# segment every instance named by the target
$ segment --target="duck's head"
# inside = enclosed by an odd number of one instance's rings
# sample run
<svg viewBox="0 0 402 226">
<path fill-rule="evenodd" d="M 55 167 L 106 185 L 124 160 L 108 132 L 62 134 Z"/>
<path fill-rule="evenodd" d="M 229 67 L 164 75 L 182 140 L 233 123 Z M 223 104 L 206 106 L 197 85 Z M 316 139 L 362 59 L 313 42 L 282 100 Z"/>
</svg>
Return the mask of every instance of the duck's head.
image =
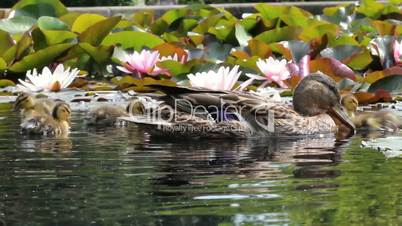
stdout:
<svg viewBox="0 0 402 226">
<path fill-rule="evenodd" d="M 352 94 L 349 94 L 342 96 L 341 101 L 342 106 L 344 107 L 348 115 L 353 118 L 357 109 L 358 105 L 358 101 L 356 97 Z"/>
<path fill-rule="evenodd" d="M 55 120 L 59 121 L 63 121 L 70 122 L 71 112 L 71 110 L 68 104 L 61 102 L 57 104 L 56 104 L 53 109 L 52 116 Z"/>
<path fill-rule="evenodd" d="M 352 121 L 343 108 L 340 103 L 340 97 L 339 90 L 337 89 L 335 81 L 329 77 L 323 74 L 319 73 L 312 73 L 304 78 L 297 86 L 294 93 L 293 102 L 294 110 L 300 114 L 306 116 L 312 116 L 325 113 L 331 116 L 340 129 L 345 127 L 351 130 L 351 133 L 354 133 L 355 127 Z"/>
<path fill-rule="evenodd" d="M 30 109 L 34 108 L 35 102 L 34 97 L 26 93 L 21 93 L 16 99 L 13 106 L 13 110 L 16 111 L 22 109 L 27 110 L 25 109 Z"/>
</svg>

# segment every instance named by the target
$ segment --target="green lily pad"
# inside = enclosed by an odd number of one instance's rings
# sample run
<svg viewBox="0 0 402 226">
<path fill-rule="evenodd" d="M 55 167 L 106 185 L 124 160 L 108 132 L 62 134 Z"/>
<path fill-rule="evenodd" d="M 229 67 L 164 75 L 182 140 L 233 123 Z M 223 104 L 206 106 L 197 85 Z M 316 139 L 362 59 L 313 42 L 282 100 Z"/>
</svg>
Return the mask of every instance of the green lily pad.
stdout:
<svg viewBox="0 0 402 226">
<path fill-rule="evenodd" d="M 13 41 L 11 37 L 7 32 L 0 30 L 0 56 L 8 49 L 14 45 Z"/>
<path fill-rule="evenodd" d="M 383 89 L 388 91 L 392 93 L 402 93 L 402 74 L 396 74 L 398 75 L 393 75 L 387 76 L 376 81 L 370 85 L 368 92 L 375 92 L 376 90 Z"/>
<path fill-rule="evenodd" d="M 15 9 L 15 17 L 21 16 L 25 16 L 34 18 L 36 19 L 42 16 L 44 16 L 57 17 L 56 13 L 54 10 L 52 5 L 43 3 L 38 3 L 40 4 L 33 4 L 27 5 L 21 8 Z"/>
<path fill-rule="evenodd" d="M 92 45 L 99 45 L 103 40 L 119 22 L 121 20 L 121 16 L 117 16 L 115 17 L 111 17 L 104 20 L 98 22 L 89 27 L 79 35 L 79 40 L 82 42 L 86 42 Z"/>
<path fill-rule="evenodd" d="M 239 44 L 239 45 L 244 47 L 248 45 L 248 41 L 252 39 L 252 37 L 250 36 L 242 25 L 237 23 L 235 26 L 235 35 L 237 40 Z"/>
<path fill-rule="evenodd" d="M 107 18 L 103 16 L 98 14 L 81 14 L 81 15 L 77 17 L 72 26 L 71 31 L 79 33 L 83 32 L 93 25 L 101 21 L 106 19 Z"/>
<path fill-rule="evenodd" d="M 7 64 L 5 60 L 4 59 L 0 57 L 0 70 L 5 70 L 7 68 Z"/>
<path fill-rule="evenodd" d="M 59 56 L 74 45 L 75 44 L 59 44 L 57 45 L 51 46 L 44 49 L 40 50 L 25 57 L 20 61 L 13 64 L 9 69 L 14 72 L 24 72 L 30 70 L 34 68 L 41 68 L 51 63 Z"/>
<path fill-rule="evenodd" d="M 128 48 L 133 48 L 138 51 L 142 49 L 144 46 L 147 47 L 152 48 L 157 45 L 164 43 L 162 39 L 155 35 L 146 32 L 130 31 L 124 31 L 115 33 L 109 35 L 103 40 L 102 45 L 113 45 L 120 44 L 123 48 L 127 49 Z"/>
<path fill-rule="evenodd" d="M 161 62 L 159 64 L 160 67 L 168 69 L 170 73 L 172 76 L 176 76 L 188 73 L 191 70 L 192 64 L 182 64 L 179 62 L 172 60 L 169 60 Z"/>
<path fill-rule="evenodd" d="M 0 30 L 2 30 L 7 32 L 11 34 L 17 34 L 25 32 L 31 28 L 36 22 L 37 21 L 33 18 L 24 16 L 17 16 L 19 17 L 15 17 L 8 19 L 4 19 L 0 20 Z"/>
<path fill-rule="evenodd" d="M 43 16 L 39 18 L 37 22 L 39 28 L 43 30 L 67 30 L 68 28 L 68 26 L 62 21 L 57 18 L 48 16 Z"/>
<path fill-rule="evenodd" d="M 112 46 L 97 46 L 95 47 L 88 43 L 80 43 L 79 46 L 87 52 L 97 63 L 101 64 L 110 61 L 110 58 L 112 55 L 114 47 Z"/>
<path fill-rule="evenodd" d="M 16 85 L 13 81 L 6 79 L 0 79 L 0 88 L 2 88 L 10 86 L 14 86 Z"/>
<path fill-rule="evenodd" d="M 255 39 L 263 41 L 268 44 L 270 43 L 282 41 L 287 40 L 292 40 L 297 39 L 297 38 L 303 30 L 301 27 L 296 27 L 286 26 L 288 27 L 283 27 L 274 29 L 267 31 L 264 32 L 255 37 Z"/>
<path fill-rule="evenodd" d="M 12 9 L 14 10 L 21 9 L 29 5 L 32 5 L 47 4 L 51 6 L 52 6 L 53 10 L 55 13 L 57 17 L 59 17 L 67 13 L 67 8 L 58 0 L 20 0 L 19 2 L 14 5 Z"/>
</svg>

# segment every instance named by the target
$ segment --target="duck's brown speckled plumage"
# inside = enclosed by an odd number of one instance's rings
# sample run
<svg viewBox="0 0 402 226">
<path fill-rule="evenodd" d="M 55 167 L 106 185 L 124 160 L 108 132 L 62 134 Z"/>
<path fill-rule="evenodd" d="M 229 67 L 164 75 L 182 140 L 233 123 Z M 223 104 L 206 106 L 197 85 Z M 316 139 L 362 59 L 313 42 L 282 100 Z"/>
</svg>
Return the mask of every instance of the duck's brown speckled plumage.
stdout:
<svg viewBox="0 0 402 226">
<path fill-rule="evenodd" d="M 175 108 L 173 120 L 165 123 L 146 121 L 136 122 L 142 125 L 150 133 L 155 135 L 172 136 L 180 137 L 184 136 L 195 137 L 243 137 L 267 135 L 282 136 L 294 136 L 324 134 L 333 133 L 337 131 L 337 124 L 327 112 L 332 107 L 339 104 L 339 94 L 334 82 L 325 75 L 313 75 L 296 88 L 296 95 L 301 95 L 296 99 L 295 108 L 300 108 L 302 113 L 297 112 L 290 106 L 282 103 L 274 102 L 252 94 L 243 93 L 214 91 L 202 89 L 178 87 L 152 86 L 167 94 L 162 98 L 167 106 Z M 208 117 L 210 112 L 199 112 L 195 115 L 191 115 L 191 106 L 205 106 L 203 107 L 219 106 L 219 110 L 229 106 L 239 112 L 237 120 L 210 120 Z M 322 97 L 309 97 L 308 94 L 314 93 L 309 89 L 317 89 L 321 89 L 319 93 Z M 299 103 L 305 101 L 315 101 L 315 103 Z M 314 109 L 305 109 L 306 106 Z"/>
</svg>

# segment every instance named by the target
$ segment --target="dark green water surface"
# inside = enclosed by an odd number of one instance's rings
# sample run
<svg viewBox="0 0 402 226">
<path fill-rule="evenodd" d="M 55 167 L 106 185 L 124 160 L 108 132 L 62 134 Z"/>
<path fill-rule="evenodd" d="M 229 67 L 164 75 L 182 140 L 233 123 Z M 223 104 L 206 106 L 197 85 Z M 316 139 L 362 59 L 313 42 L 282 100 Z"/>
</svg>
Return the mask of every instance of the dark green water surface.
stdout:
<svg viewBox="0 0 402 226">
<path fill-rule="evenodd" d="M 113 225 L 167 225 L 178 226 L 197 225 L 201 226 L 218 225 L 222 226 L 237 225 L 402 225 L 402 158 L 386 158 L 378 151 L 360 148 L 361 135 L 342 142 L 336 142 L 331 138 L 288 140 L 251 139 L 247 140 L 165 140 L 150 138 L 136 128 L 88 129 L 81 123 L 82 113 L 73 113 L 72 133 L 68 139 L 23 137 L 19 132 L 19 116 L 10 111 L 10 105 L 0 104 L 0 225 Z"/>
</svg>

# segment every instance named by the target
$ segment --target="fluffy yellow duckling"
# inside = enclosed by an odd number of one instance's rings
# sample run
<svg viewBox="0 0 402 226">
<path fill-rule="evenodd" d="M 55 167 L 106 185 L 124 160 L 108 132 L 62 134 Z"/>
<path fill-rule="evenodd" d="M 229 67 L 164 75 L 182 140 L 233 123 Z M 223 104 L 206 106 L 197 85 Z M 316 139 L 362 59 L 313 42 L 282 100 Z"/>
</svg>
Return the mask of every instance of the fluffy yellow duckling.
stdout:
<svg viewBox="0 0 402 226">
<path fill-rule="evenodd" d="M 51 116 L 47 115 L 37 115 L 26 119 L 21 123 L 22 133 L 41 135 L 48 136 L 61 136 L 69 134 L 69 126 L 70 122 L 71 112 L 69 105 L 62 102 L 58 102 L 55 106 L 52 111 Z"/>
<path fill-rule="evenodd" d="M 51 115 L 53 109 L 57 102 L 53 100 L 45 98 L 36 98 L 33 96 L 29 94 L 25 93 L 21 93 L 16 99 L 14 103 L 13 109 L 16 110 L 20 110 L 23 117 L 24 118 L 30 118 L 36 116 L 47 115 Z"/>
<path fill-rule="evenodd" d="M 353 94 L 349 94 L 342 97 L 341 102 L 345 109 L 347 113 L 351 118 L 353 122 L 357 128 L 366 128 L 376 130 L 383 130 L 396 131 L 402 126 L 401 119 L 396 115 L 392 111 L 384 109 L 379 111 L 373 112 L 357 112 L 358 102 L 356 98 Z"/>
</svg>

